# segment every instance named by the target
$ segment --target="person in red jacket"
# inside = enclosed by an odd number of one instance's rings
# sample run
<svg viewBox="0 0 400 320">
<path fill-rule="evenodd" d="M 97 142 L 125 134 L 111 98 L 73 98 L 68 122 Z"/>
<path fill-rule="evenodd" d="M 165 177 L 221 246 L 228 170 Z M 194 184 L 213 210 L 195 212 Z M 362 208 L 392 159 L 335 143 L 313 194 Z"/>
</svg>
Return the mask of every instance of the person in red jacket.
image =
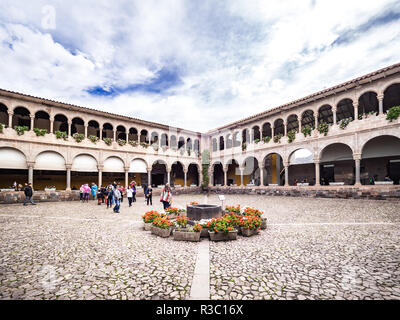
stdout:
<svg viewBox="0 0 400 320">
<path fill-rule="evenodd" d="M 171 206 L 172 200 L 172 194 L 171 189 L 169 185 L 170 184 L 166 184 L 162 191 L 161 195 L 160 202 L 162 202 L 164 207 L 164 210 L 169 208 Z"/>
</svg>

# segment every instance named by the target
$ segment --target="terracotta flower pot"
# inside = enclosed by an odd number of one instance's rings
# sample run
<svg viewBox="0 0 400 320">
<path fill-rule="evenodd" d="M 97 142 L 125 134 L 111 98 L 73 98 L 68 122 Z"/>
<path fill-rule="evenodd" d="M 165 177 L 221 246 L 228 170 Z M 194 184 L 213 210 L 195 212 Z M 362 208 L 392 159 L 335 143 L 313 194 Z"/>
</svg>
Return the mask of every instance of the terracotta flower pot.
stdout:
<svg viewBox="0 0 400 320">
<path fill-rule="evenodd" d="M 151 227 L 151 233 L 161 237 L 166 238 L 170 236 L 171 234 L 172 228 L 164 229 L 156 227 L 153 224 Z"/>
<path fill-rule="evenodd" d="M 225 241 L 236 240 L 237 238 L 237 230 L 233 230 L 235 231 L 229 231 L 228 233 L 218 232 L 213 232 L 209 231 L 210 240 L 213 241 Z"/>
<path fill-rule="evenodd" d="M 259 234 L 259 230 L 257 229 L 241 228 L 241 232 L 243 236 L 248 237 L 258 234 Z"/>
<path fill-rule="evenodd" d="M 195 232 L 183 231 L 181 228 L 181 231 L 179 231 L 175 230 L 173 233 L 174 240 L 179 241 L 184 241 L 199 242 L 200 240 L 200 232 Z"/>
</svg>

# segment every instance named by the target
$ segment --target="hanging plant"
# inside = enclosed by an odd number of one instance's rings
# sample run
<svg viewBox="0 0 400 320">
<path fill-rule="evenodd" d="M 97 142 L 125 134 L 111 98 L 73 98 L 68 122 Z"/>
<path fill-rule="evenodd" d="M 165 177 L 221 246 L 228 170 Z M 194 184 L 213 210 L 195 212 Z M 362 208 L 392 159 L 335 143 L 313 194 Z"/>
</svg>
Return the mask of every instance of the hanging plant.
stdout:
<svg viewBox="0 0 400 320">
<path fill-rule="evenodd" d="M 25 131 L 27 131 L 30 129 L 26 126 L 15 126 L 14 128 L 19 136 L 23 135 Z"/>
<path fill-rule="evenodd" d="M 133 147 L 137 147 L 138 143 L 139 142 L 135 141 L 130 140 L 128 143 Z"/>
<path fill-rule="evenodd" d="M 126 140 L 122 139 L 118 139 L 117 141 L 118 145 L 123 146 L 126 144 Z"/>
<path fill-rule="evenodd" d="M 348 125 L 349 123 L 353 121 L 352 117 L 347 118 L 343 119 L 342 119 L 339 124 L 339 126 L 341 129 L 345 129 Z"/>
<path fill-rule="evenodd" d="M 263 142 L 265 143 L 269 143 L 271 139 L 271 137 L 269 136 L 267 136 L 263 138 Z"/>
<path fill-rule="evenodd" d="M 90 141 L 94 143 L 95 145 L 99 140 L 99 138 L 98 137 L 93 135 L 89 135 L 88 137 Z"/>
<path fill-rule="evenodd" d="M 145 142 L 141 142 L 140 145 L 145 148 L 148 148 L 149 146 L 149 144 Z"/>
<path fill-rule="evenodd" d="M 79 143 L 84 140 L 85 136 L 84 138 L 84 134 L 75 133 L 74 135 L 73 133 L 73 139 L 74 137 L 75 141 Z"/>
<path fill-rule="evenodd" d="M 106 144 L 106 145 L 110 146 L 112 144 L 112 140 L 113 139 L 109 138 L 105 137 L 107 138 L 103 138 L 103 140 Z"/>
<path fill-rule="evenodd" d="M 68 137 L 67 132 L 63 131 L 58 131 L 58 129 L 55 133 L 57 139 L 69 140 L 68 139 Z"/>
<path fill-rule="evenodd" d="M 255 139 L 254 142 L 256 144 L 258 144 L 260 141 L 260 139 Z"/>
<path fill-rule="evenodd" d="M 323 122 L 322 122 L 318 125 L 318 129 L 319 133 L 324 134 L 324 136 L 326 136 L 329 130 L 329 125 L 327 123 Z"/>
<path fill-rule="evenodd" d="M 275 135 L 273 141 L 276 143 L 280 143 L 280 141 L 283 136 L 283 135 L 279 133 L 278 135 L 277 133 L 276 137 Z"/>
<path fill-rule="evenodd" d="M 288 139 L 288 142 L 291 143 L 295 140 L 297 131 L 293 129 L 293 130 L 288 131 L 287 135 Z"/>
<path fill-rule="evenodd" d="M 3 133 L 4 126 L 1 122 L 0 125 L 0 133 Z"/>
<path fill-rule="evenodd" d="M 374 111 L 369 111 L 371 112 L 364 113 L 360 115 L 359 116 L 358 118 L 359 120 L 366 119 L 371 116 L 373 115 L 377 115 L 378 114 Z"/>
<path fill-rule="evenodd" d="M 247 144 L 248 143 L 244 142 L 242 144 L 242 151 L 245 151 L 247 148 Z"/>
<path fill-rule="evenodd" d="M 311 134 L 314 129 L 314 127 L 309 125 L 307 125 L 303 127 L 302 130 L 301 130 L 304 136 L 304 137 L 311 136 Z"/>
<path fill-rule="evenodd" d="M 35 132 L 36 136 L 43 136 L 47 133 L 47 129 L 43 129 L 35 128 L 32 130 Z"/>
<path fill-rule="evenodd" d="M 399 118 L 400 114 L 400 106 L 394 106 L 390 108 L 387 113 L 386 119 L 390 122 Z"/>
</svg>

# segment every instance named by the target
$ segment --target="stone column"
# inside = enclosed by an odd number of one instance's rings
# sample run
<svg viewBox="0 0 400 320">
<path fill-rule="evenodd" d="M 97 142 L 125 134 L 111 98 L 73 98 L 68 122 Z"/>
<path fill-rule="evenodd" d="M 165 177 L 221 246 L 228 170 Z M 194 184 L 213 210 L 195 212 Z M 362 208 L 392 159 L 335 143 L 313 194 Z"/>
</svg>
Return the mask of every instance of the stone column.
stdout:
<svg viewBox="0 0 400 320">
<path fill-rule="evenodd" d="M 50 117 L 50 132 L 48 133 L 52 134 L 54 130 L 54 117 Z"/>
<path fill-rule="evenodd" d="M 102 132 L 102 128 L 99 128 L 100 132 L 99 133 L 99 140 L 101 141 L 103 139 Z"/>
<path fill-rule="evenodd" d="M 71 191 L 71 170 L 72 164 L 67 164 L 66 167 L 67 174 L 66 181 L 66 189 L 67 191 Z"/>
<path fill-rule="evenodd" d="M 114 129 L 113 132 L 113 141 L 117 142 L 116 141 L 116 129 Z"/>
<path fill-rule="evenodd" d="M 202 171 L 201 169 L 199 172 L 198 170 L 198 185 L 201 186 L 203 182 L 203 178 Z"/>
<path fill-rule="evenodd" d="M 214 172 L 212 168 L 210 166 L 209 173 L 209 186 L 213 186 L 214 184 Z"/>
<path fill-rule="evenodd" d="M 224 185 L 226 188 L 227 184 L 227 179 L 228 167 L 224 166 L 223 168 L 224 176 Z"/>
<path fill-rule="evenodd" d="M 358 102 L 353 102 L 354 114 L 354 120 L 359 120 L 358 115 Z"/>
<path fill-rule="evenodd" d="M 320 186 L 320 161 L 319 159 L 315 159 L 314 161 L 315 165 L 315 186 Z"/>
<path fill-rule="evenodd" d="M 274 137 L 274 127 L 272 123 L 271 125 L 271 139 L 275 138 Z"/>
<path fill-rule="evenodd" d="M 12 124 L 13 114 L 15 114 L 11 111 L 8 111 L 9 118 L 8 119 L 8 127 L 11 128 L 12 128 Z"/>
<path fill-rule="evenodd" d="M 102 165 L 98 165 L 98 187 L 100 188 L 102 184 L 102 175 L 103 167 Z"/>
<path fill-rule="evenodd" d="M 289 162 L 284 162 L 285 178 L 285 182 L 284 186 L 289 186 Z"/>
<path fill-rule="evenodd" d="M 188 169 L 184 168 L 184 187 L 187 187 L 187 177 Z"/>
<path fill-rule="evenodd" d="M 34 122 L 35 116 L 34 115 L 30 115 L 30 131 L 33 131 L 34 126 Z"/>
<path fill-rule="evenodd" d="M 128 188 L 129 183 L 128 179 L 129 181 L 129 167 L 125 167 L 124 170 L 125 168 L 125 188 Z"/>
<path fill-rule="evenodd" d="M 240 172 L 241 180 L 240 186 L 243 187 L 243 178 L 244 168 L 239 168 Z"/>
<path fill-rule="evenodd" d="M 168 168 L 167 171 L 167 182 L 170 186 L 171 175 L 170 172 L 171 174 L 171 169 Z"/>
<path fill-rule="evenodd" d="M 283 123 L 284 127 L 284 135 L 287 136 L 287 124 L 289 123 L 285 122 Z"/>
<path fill-rule="evenodd" d="M 68 136 L 72 136 L 72 130 L 71 125 L 72 127 L 72 122 L 68 122 Z"/>
<path fill-rule="evenodd" d="M 379 115 L 382 115 L 383 113 L 383 104 L 384 94 L 382 93 L 378 95 L 377 94 L 377 98 L 379 103 Z"/>
<path fill-rule="evenodd" d="M 336 108 L 332 108 L 333 118 L 333 124 L 336 125 L 337 123 L 337 108 L 335 107 Z"/>
<path fill-rule="evenodd" d="M 360 177 L 360 170 L 361 154 L 357 153 L 353 153 L 353 158 L 355 162 L 355 186 L 361 186 Z"/>
<path fill-rule="evenodd" d="M 152 168 L 150 167 L 147 168 L 148 180 L 148 185 L 151 186 L 151 174 Z"/>
<path fill-rule="evenodd" d="M 315 129 L 319 128 L 318 127 L 318 112 L 314 115 L 315 125 Z"/>
<path fill-rule="evenodd" d="M 260 185 L 261 187 L 264 186 L 264 166 L 260 167 Z"/>
<path fill-rule="evenodd" d="M 33 187 L 33 171 L 34 163 L 36 162 L 29 162 L 31 161 L 27 162 L 28 168 L 28 183 L 31 183 L 32 185 L 32 189 Z"/>
<path fill-rule="evenodd" d="M 88 125 L 84 125 L 84 135 L 86 139 L 88 136 Z"/>
</svg>

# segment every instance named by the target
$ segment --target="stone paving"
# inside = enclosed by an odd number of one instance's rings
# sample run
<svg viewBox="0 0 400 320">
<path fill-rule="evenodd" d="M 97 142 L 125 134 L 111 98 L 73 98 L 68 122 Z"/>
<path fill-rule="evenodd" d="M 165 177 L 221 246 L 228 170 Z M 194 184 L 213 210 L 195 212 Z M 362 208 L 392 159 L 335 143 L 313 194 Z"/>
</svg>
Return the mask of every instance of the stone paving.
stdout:
<svg viewBox="0 0 400 320">
<path fill-rule="evenodd" d="M 257 207 L 266 212 L 269 226 L 260 235 L 231 242 L 210 242 L 210 295 L 212 299 L 400 299 L 400 202 L 362 200 L 320 199 L 227 195 L 225 204 Z M 128 208 L 127 201 L 123 202 L 120 214 L 115 214 L 104 206 L 98 206 L 94 201 L 87 204 L 75 202 L 41 203 L 35 206 L 9 205 L 0 205 L 0 299 L 189 299 L 199 243 L 174 242 L 172 238 L 162 239 L 142 230 L 141 216 L 149 207 L 144 205 L 143 198 L 139 198 L 132 208 Z M 216 195 L 206 198 L 202 195 L 182 195 L 174 197 L 174 206 L 183 207 L 191 201 L 220 203 Z M 155 197 L 152 209 L 161 210 L 161 205 Z"/>
</svg>

